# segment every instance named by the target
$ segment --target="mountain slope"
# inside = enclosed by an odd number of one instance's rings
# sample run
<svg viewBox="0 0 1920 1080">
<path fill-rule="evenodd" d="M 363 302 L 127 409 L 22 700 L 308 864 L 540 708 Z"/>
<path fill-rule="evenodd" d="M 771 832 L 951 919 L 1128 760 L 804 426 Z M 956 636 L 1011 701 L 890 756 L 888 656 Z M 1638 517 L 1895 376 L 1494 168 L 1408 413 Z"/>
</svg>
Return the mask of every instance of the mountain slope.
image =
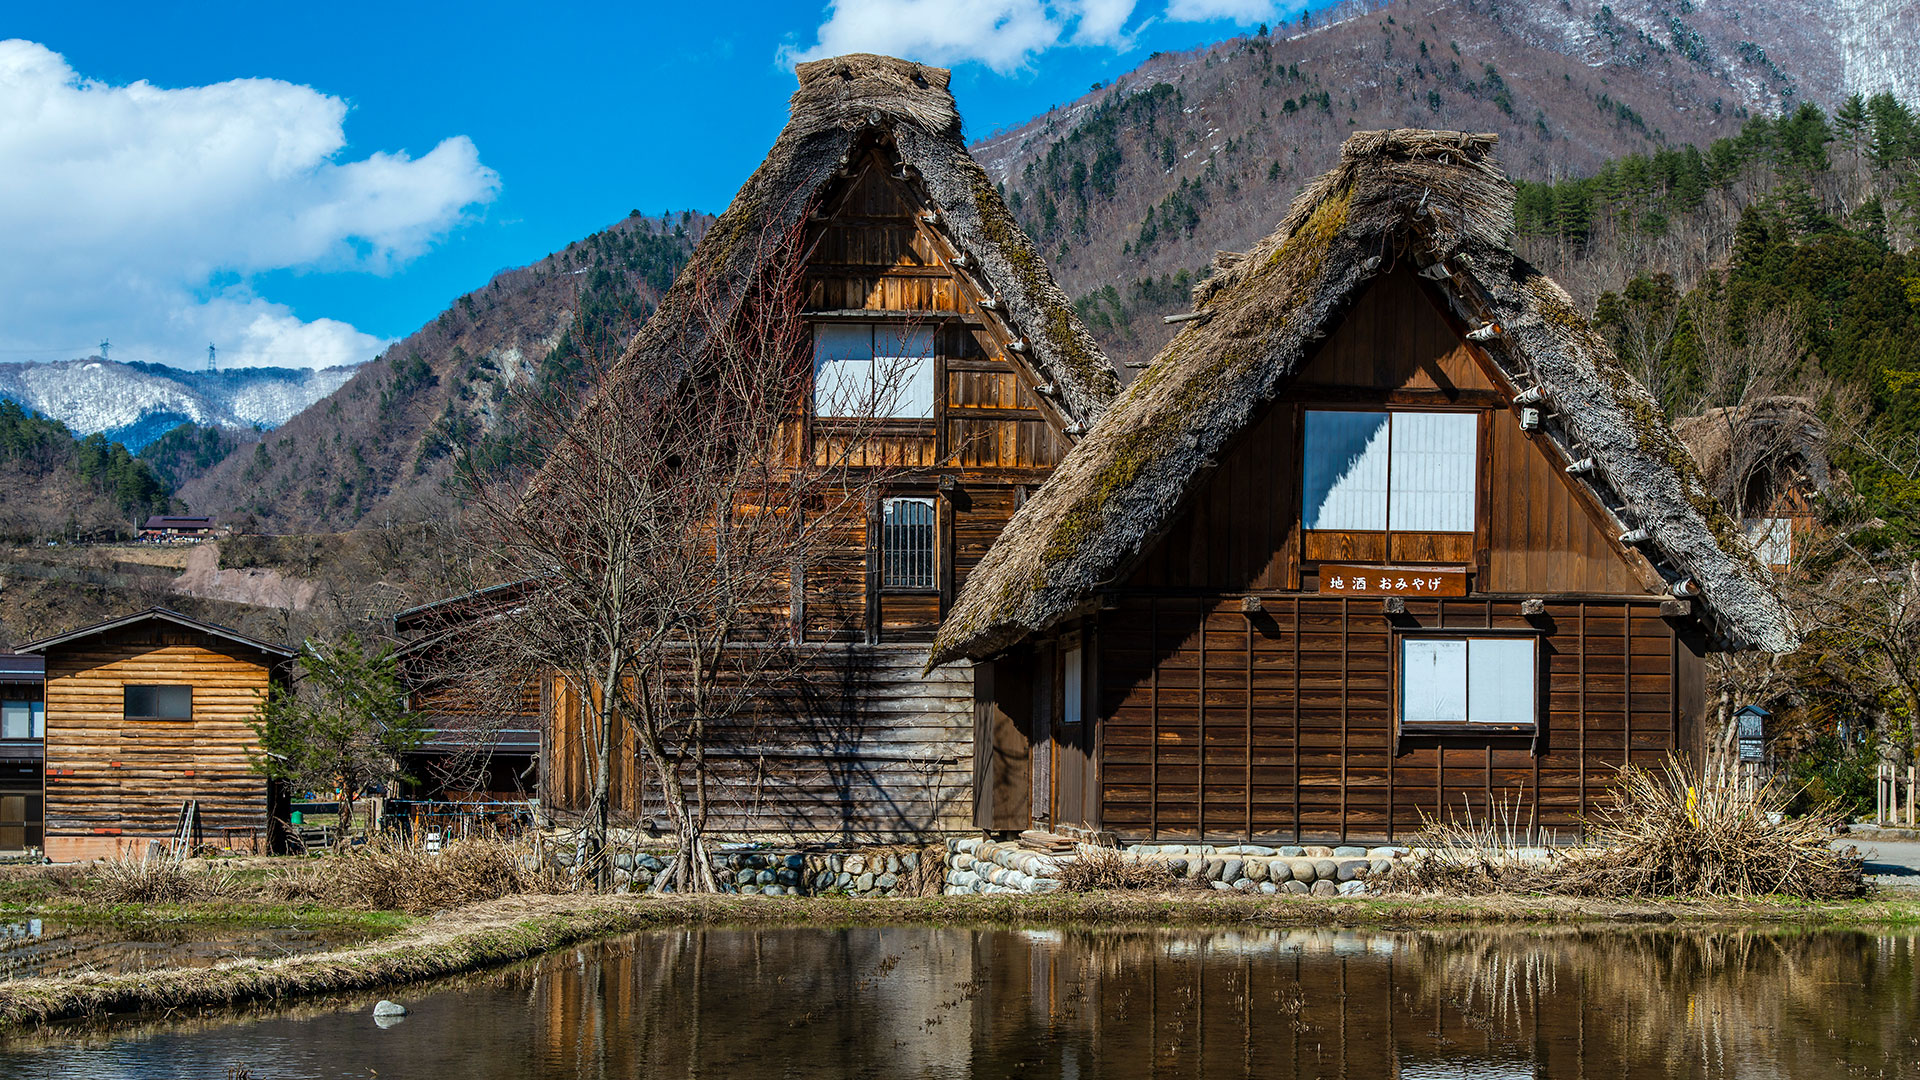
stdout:
<svg viewBox="0 0 1920 1080">
<path fill-rule="evenodd" d="M 183 485 L 178 495 L 194 509 L 274 532 L 339 531 L 373 518 L 413 520 L 452 503 L 444 488 L 456 449 L 487 445 L 513 429 L 509 388 L 529 382 L 564 389 L 578 365 L 571 333 L 578 316 L 601 333 L 629 334 L 651 311 L 712 219 L 691 213 L 649 219 L 636 214 L 528 267 L 500 272 L 485 286 L 460 298 L 435 320 L 396 344 L 334 391 L 255 443 L 241 448 Z"/>
<path fill-rule="evenodd" d="M 1502 164 L 1522 179 L 1545 180 L 1591 173 L 1610 158 L 1735 134 L 1750 115 L 1782 112 L 1812 97 L 1832 107 L 1845 92 L 1907 87 L 1920 65 L 1920 42 L 1874 31 L 1880 13 L 1895 27 L 1920 20 L 1912 3 L 1885 14 L 1870 0 L 1832 7 L 1811 0 L 1607 3 L 1573 0 L 1517 6 L 1486 0 L 1357 3 L 1258 35 L 1233 39 L 1190 53 L 1157 55 L 1113 84 L 973 146 L 1088 318 L 1116 356 L 1136 362 L 1150 356 L 1169 335 L 1155 317 L 1184 305 L 1187 281 L 1202 273 L 1216 250 L 1238 250 L 1270 231 L 1301 184 L 1331 166 L 1341 141 L 1353 130 L 1412 126 L 1498 132 Z"/>
<path fill-rule="evenodd" d="M 244 368 L 210 372 L 195 372 L 149 363 L 124 363 L 92 357 L 59 362 L 0 365 L 0 396 L 59 421 L 80 434 L 100 433 L 136 452 L 182 422 L 234 428 L 275 427 L 345 383 L 356 369 L 349 367 L 318 369 Z"/>
</svg>

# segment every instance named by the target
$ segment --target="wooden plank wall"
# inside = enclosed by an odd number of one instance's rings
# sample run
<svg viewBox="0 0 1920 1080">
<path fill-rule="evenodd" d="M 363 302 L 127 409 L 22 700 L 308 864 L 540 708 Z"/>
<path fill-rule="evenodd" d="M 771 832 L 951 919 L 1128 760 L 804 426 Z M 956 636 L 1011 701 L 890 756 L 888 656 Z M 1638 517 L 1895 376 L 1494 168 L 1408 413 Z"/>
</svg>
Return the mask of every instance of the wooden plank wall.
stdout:
<svg viewBox="0 0 1920 1080">
<path fill-rule="evenodd" d="M 1581 817 L 1597 807 L 1620 764 L 1655 764 L 1678 745 L 1681 718 L 1675 677 L 1687 648 L 1652 601 L 1550 601 L 1545 616 L 1524 617 L 1515 598 L 1407 600 L 1408 615 L 1391 621 L 1377 599 L 1274 595 L 1254 617 L 1241 612 L 1238 598 L 1133 595 L 1099 619 L 1103 826 L 1124 838 L 1248 838 L 1314 841 L 1403 840 L 1421 828 L 1422 815 L 1510 813 L 1524 831 L 1537 825 L 1571 839 Z M 1545 630 L 1544 726 L 1535 755 L 1532 737 L 1406 737 L 1396 754 L 1391 647 L 1393 625 L 1419 629 L 1532 628 Z"/>
<path fill-rule="evenodd" d="M 1034 379 L 1003 347 L 1010 333 L 976 303 L 972 288 L 950 263 L 948 242 L 919 215 L 933 208 L 916 184 L 895 178 L 898 163 L 889 146 L 875 144 L 856 156 L 853 179 L 826 195 L 807 266 L 808 308 L 816 321 L 935 328 L 935 413 L 930 420 L 854 424 L 809 418 L 806 439 L 815 466 L 851 467 L 880 480 L 890 494 L 936 498 L 939 513 L 939 540 L 947 570 L 937 592 L 884 591 L 869 560 L 879 508 L 835 508 L 826 527 L 831 536 L 806 569 L 804 634 L 807 641 L 927 643 L 969 571 L 1015 511 L 1025 492 L 1041 484 L 1071 445 L 1034 392 Z"/>
<path fill-rule="evenodd" d="M 925 650 L 906 646 L 821 647 L 803 685 L 769 697 L 766 713 L 735 724 L 714 738 L 713 826 L 720 831 L 774 833 L 852 841 L 916 839 L 968 827 L 972 817 L 973 679 L 971 668 L 951 664 L 922 678 Z M 562 687 L 555 692 L 555 721 L 548 727 L 544 798 L 562 813 L 583 811 L 591 792 L 581 747 L 574 737 L 577 700 Z M 622 732 L 614 753 L 613 785 L 617 815 L 626 820 L 645 816 L 668 821 L 656 779 L 644 774 L 629 734 Z"/>
<path fill-rule="evenodd" d="M 47 650 L 47 829 L 51 844 L 57 837 L 166 836 L 173 831 L 183 801 L 197 799 L 207 839 L 217 841 L 220 828 L 266 827 L 267 782 L 251 770 L 247 751 L 258 743 L 249 724 L 269 687 L 270 659 L 254 650 L 178 627 L 136 626 Z M 123 717 L 126 684 L 192 684 L 192 721 L 131 720 Z"/>
</svg>

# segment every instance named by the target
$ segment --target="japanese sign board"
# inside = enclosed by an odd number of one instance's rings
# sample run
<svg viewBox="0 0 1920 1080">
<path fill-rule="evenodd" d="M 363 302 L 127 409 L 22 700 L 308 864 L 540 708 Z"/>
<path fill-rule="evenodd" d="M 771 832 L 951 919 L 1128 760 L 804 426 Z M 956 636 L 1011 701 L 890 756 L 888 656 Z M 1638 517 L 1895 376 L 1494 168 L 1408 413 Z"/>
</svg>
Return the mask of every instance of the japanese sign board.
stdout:
<svg viewBox="0 0 1920 1080">
<path fill-rule="evenodd" d="M 1324 595 L 1384 596 L 1415 597 L 1421 596 L 1460 597 L 1467 595 L 1467 571 L 1457 568 L 1407 567 L 1345 565 L 1322 563 L 1319 568 L 1318 592 Z"/>
</svg>

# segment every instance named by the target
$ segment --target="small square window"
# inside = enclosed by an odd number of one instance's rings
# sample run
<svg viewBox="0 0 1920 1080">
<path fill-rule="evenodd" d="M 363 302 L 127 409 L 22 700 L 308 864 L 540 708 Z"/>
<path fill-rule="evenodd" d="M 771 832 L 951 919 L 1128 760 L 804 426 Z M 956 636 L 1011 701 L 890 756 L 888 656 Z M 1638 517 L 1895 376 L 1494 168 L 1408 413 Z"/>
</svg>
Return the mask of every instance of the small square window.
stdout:
<svg viewBox="0 0 1920 1080">
<path fill-rule="evenodd" d="M 123 716 L 128 719 L 173 720 L 188 720 L 192 718 L 192 687 L 187 685 L 125 685 Z"/>
<path fill-rule="evenodd" d="M 1405 635 L 1400 640 L 1400 718 L 1403 728 L 1441 730 L 1451 727 L 1467 730 L 1477 727 L 1530 728 L 1537 724 L 1537 640 L 1530 636 L 1439 636 Z"/>
<path fill-rule="evenodd" d="M 931 590 L 937 588 L 936 523 L 934 500 L 930 498 L 891 498 L 884 501 L 881 538 L 883 588 L 906 590 Z"/>
<path fill-rule="evenodd" d="M 0 702 L 0 739 L 27 739 L 44 737 L 44 702 L 20 700 Z"/>
<path fill-rule="evenodd" d="M 1744 537 L 1762 562 L 1775 569 L 1791 566 L 1793 553 L 1792 519 L 1785 517 L 1746 518 L 1743 524 Z"/>
</svg>

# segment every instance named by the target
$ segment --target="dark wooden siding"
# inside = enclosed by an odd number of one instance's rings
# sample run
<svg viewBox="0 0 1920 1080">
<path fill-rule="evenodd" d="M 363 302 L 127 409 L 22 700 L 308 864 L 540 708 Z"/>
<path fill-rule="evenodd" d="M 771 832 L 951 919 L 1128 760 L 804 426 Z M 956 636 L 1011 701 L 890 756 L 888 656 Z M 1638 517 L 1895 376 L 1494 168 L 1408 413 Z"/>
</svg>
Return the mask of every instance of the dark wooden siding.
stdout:
<svg viewBox="0 0 1920 1080">
<path fill-rule="evenodd" d="M 891 493 L 936 499 L 942 567 L 940 588 L 928 592 L 882 591 L 875 561 L 877 507 L 831 510 L 830 539 L 807 566 L 805 632 L 808 641 L 916 643 L 929 642 L 954 594 L 1016 509 L 1023 492 L 1041 484 L 1070 446 L 1058 416 L 1038 393 L 1035 376 L 1006 348 L 1012 334 L 982 307 L 976 286 L 951 264 L 955 254 L 937 229 L 920 218 L 932 208 L 916 185 L 893 176 L 897 164 L 887 147 L 874 147 L 855 163 L 855 176 L 825 199 L 807 272 L 810 316 L 819 322 L 898 322 L 933 327 L 937 351 L 933 419 L 848 427 L 810 418 L 806 437 L 814 464 L 874 470 Z"/>
<path fill-rule="evenodd" d="M 1408 600 L 1406 616 L 1385 615 L 1380 600 L 1292 595 L 1269 597 L 1258 615 L 1242 613 L 1238 597 L 1135 596 L 1100 617 L 1102 825 L 1123 837 L 1244 837 L 1335 841 L 1404 839 L 1420 828 L 1423 816 L 1509 814 L 1524 831 L 1537 824 L 1568 837 L 1595 805 L 1620 764 L 1652 764 L 1680 743 L 1675 677 L 1686 648 L 1653 601 L 1572 601 L 1549 603 L 1545 616 L 1522 617 L 1517 599 Z M 1539 629 L 1545 658 L 1544 721 L 1536 749 L 1533 736 L 1405 736 L 1396 744 L 1392 635 L 1393 627 Z"/>
</svg>

